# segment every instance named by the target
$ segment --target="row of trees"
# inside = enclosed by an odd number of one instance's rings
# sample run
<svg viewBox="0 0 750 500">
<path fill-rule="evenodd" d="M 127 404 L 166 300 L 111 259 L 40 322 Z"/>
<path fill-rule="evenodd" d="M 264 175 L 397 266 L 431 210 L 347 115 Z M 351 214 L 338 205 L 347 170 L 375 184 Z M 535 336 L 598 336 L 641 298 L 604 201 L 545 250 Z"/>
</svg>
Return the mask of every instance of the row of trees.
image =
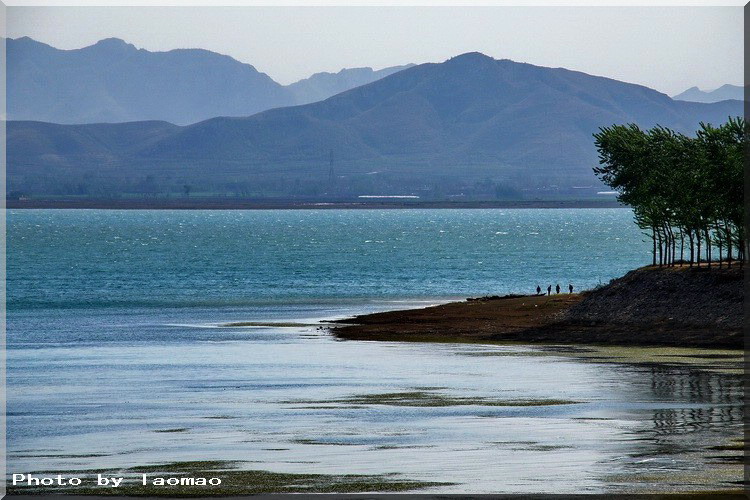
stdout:
<svg viewBox="0 0 750 500">
<path fill-rule="evenodd" d="M 748 123 L 742 118 L 731 118 L 724 125 L 717 127 L 702 123 L 693 138 L 659 126 L 645 131 L 634 125 L 617 125 L 602 128 L 594 135 L 601 165 L 593 169 L 601 180 L 619 193 L 619 200 L 633 207 L 636 223 L 648 232 L 653 244 L 653 264 L 663 266 L 688 261 L 691 265 L 705 261 L 710 268 L 712 262 L 731 264 L 738 260 L 740 265 L 748 258 L 744 206 L 744 155 L 748 139 Z"/>
</svg>

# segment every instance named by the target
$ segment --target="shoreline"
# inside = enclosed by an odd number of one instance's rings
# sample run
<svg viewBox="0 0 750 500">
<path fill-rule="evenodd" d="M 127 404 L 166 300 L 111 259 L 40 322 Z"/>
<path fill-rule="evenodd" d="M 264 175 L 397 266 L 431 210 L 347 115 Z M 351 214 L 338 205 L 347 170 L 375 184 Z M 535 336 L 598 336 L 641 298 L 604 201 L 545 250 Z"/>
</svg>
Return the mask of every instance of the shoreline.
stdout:
<svg viewBox="0 0 750 500">
<path fill-rule="evenodd" d="M 38 199 L 6 200 L 6 209 L 105 209 L 117 210 L 121 209 L 210 210 L 251 210 L 288 209 L 307 210 L 324 209 L 328 210 L 345 209 L 480 209 L 496 208 L 500 209 L 525 208 L 628 208 L 614 200 L 532 200 L 496 201 L 378 201 L 342 200 L 338 201 L 281 199 L 277 200 L 249 199 L 207 198 L 117 199 Z"/>
<path fill-rule="evenodd" d="M 603 287 L 578 294 L 566 294 L 489 297 L 455 302 L 424 308 L 359 315 L 349 319 L 334 321 L 330 331 L 336 338 L 350 340 L 438 342 L 557 344 L 624 346 L 650 346 L 742 349 L 744 345 L 742 306 L 742 269 L 668 268 L 646 267 L 633 271 Z"/>
</svg>

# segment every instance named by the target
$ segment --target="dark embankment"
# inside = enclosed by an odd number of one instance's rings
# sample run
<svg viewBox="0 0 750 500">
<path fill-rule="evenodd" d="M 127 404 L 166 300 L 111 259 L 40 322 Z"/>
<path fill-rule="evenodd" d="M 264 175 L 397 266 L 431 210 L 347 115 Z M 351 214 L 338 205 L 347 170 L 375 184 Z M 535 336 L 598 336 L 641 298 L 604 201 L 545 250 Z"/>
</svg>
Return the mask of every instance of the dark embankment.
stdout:
<svg viewBox="0 0 750 500">
<path fill-rule="evenodd" d="M 567 295 L 508 297 L 470 300 L 422 309 L 369 314 L 342 321 L 333 330 L 334 335 L 344 339 L 459 342 L 506 341 L 522 342 L 632 345 L 743 348 L 743 273 L 739 268 L 690 268 L 685 266 L 662 269 L 651 267 L 635 270 L 603 287 L 580 294 Z"/>
</svg>

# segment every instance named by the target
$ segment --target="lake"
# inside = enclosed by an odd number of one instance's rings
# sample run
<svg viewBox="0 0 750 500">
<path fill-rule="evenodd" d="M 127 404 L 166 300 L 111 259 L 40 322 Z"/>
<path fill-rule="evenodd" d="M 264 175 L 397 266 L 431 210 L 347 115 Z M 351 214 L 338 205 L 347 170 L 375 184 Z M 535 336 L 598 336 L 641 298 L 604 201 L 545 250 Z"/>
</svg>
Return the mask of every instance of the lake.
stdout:
<svg viewBox="0 0 750 500">
<path fill-rule="evenodd" d="M 110 211 L 106 210 L 9 210 L 7 247 L 8 471 L 80 470 L 199 460 L 239 460 L 244 468 L 282 472 L 334 474 L 396 474 L 408 480 L 452 483 L 424 490 L 444 492 L 598 492 L 728 488 L 743 475 L 738 463 L 713 457 L 742 435 L 741 353 L 669 349 L 598 349 L 545 346 L 442 344 L 336 341 L 319 324 L 363 312 L 421 306 L 472 296 L 533 292 L 537 284 L 590 289 L 650 261 L 650 246 L 626 209 L 515 209 L 435 210 Z M 227 327 L 226 322 L 255 322 L 253 327 Z"/>
</svg>

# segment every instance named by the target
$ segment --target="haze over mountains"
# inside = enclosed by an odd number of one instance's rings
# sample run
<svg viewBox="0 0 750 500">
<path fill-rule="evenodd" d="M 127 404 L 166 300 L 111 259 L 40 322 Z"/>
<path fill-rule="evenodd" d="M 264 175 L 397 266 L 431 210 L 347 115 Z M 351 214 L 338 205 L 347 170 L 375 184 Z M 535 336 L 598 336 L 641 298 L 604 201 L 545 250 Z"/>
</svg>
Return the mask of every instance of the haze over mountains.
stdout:
<svg viewBox="0 0 750 500">
<path fill-rule="evenodd" d="M 348 89 L 369 83 L 409 66 L 400 66 L 374 71 L 370 68 L 344 69 L 337 73 L 319 73 L 288 86 L 281 85 L 249 64 L 242 63 L 230 57 L 201 49 L 181 49 L 164 52 L 149 52 L 115 38 L 106 39 L 88 47 L 72 50 L 61 50 L 25 37 L 6 40 L 7 60 L 7 111 L 10 119 L 35 120 L 59 123 L 92 123 L 149 120 L 163 120 L 183 125 L 218 116 L 245 116 L 269 109 L 318 101 Z"/>
<path fill-rule="evenodd" d="M 7 128 L 8 190 L 33 196 L 80 195 L 101 197 L 186 195 L 191 192 L 222 196 L 339 198 L 366 195 L 415 195 L 429 199 L 592 197 L 602 187 L 590 170 L 598 162 L 591 135 L 601 126 L 634 122 L 646 128 L 658 124 L 691 134 L 701 121 L 719 123 L 742 112 L 742 102 L 729 100 L 710 104 L 681 101 L 645 87 L 559 68 L 548 68 L 492 58 L 479 53 L 467 53 L 441 63 L 389 68 L 379 71 L 363 68 L 316 74 L 285 88 L 251 66 L 222 55 L 198 49 L 152 52 L 140 50 L 118 39 L 107 39 L 84 49 L 62 51 L 27 38 L 8 40 L 8 110 L 10 117 L 29 117 L 39 121 L 10 121 Z M 45 121 L 94 123 L 64 125 Z"/>
<path fill-rule="evenodd" d="M 712 103 L 730 99 L 739 100 L 744 100 L 744 88 L 741 86 L 726 84 L 717 89 L 710 91 L 703 91 L 695 86 L 673 97 L 673 99 L 696 102 Z"/>
<path fill-rule="evenodd" d="M 115 124 L 64 125 L 25 121 L 9 121 L 7 131 L 8 189 L 32 195 L 139 196 L 185 196 L 189 193 L 245 197 L 349 198 L 364 195 L 416 195 L 424 199 L 549 199 L 557 197 L 594 197 L 602 187 L 591 172 L 597 161 L 592 135 L 600 126 L 634 122 L 646 128 L 658 124 L 691 134 L 701 121 L 719 124 L 742 112 L 742 102 L 733 100 L 710 104 L 679 101 L 645 87 L 559 68 L 549 68 L 491 58 L 479 53 L 467 53 L 441 63 L 413 66 L 315 103 L 271 109 L 246 117 L 216 117 L 184 127 L 158 120 Z M 134 98 L 148 91 L 151 79 L 132 81 Z M 310 80 L 320 83 L 329 77 L 314 76 Z"/>
<path fill-rule="evenodd" d="M 286 87 L 294 95 L 296 104 L 305 104 L 320 101 L 338 93 L 373 82 L 394 73 L 415 65 L 410 63 L 409 65 L 395 66 L 375 71 L 370 67 L 360 68 L 343 69 L 336 73 L 322 72 L 314 74 L 310 77 L 291 84 Z"/>
</svg>

